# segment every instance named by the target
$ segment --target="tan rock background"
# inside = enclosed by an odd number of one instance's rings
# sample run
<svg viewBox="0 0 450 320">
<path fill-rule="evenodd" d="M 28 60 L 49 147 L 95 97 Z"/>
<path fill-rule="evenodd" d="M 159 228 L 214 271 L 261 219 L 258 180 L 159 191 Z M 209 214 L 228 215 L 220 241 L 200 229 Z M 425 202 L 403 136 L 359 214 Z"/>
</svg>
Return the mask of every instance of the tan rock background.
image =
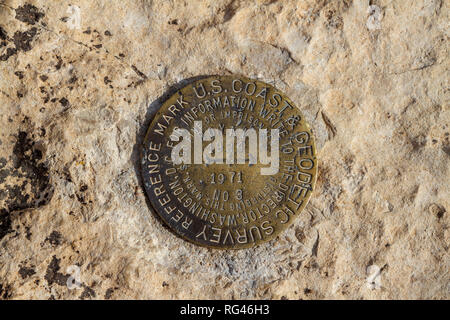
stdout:
<svg viewBox="0 0 450 320">
<path fill-rule="evenodd" d="M 104 0 L 38 1 L 0 0 L 0 299 L 31 299 L 205 298 L 333 299 L 450 298 L 449 215 L 450 202 L 449 17 L 449 0 L 358 0 L 246 1 Z M 197 247 L 172 235 L 151 213 L 139 181 L 138 160 L 139 143 L 161 96 L 182 80 L 203 74 L 242 74 L 274 84 L 296 102 L 311 125 L 318 141 L 319 179 L 312 200 L 293 226 L 276 240 L 248 251 L 218 251 Z M 81 287 L 70 291 L 65 285 L 75 266 L 79 266 Z"/>
</svg>

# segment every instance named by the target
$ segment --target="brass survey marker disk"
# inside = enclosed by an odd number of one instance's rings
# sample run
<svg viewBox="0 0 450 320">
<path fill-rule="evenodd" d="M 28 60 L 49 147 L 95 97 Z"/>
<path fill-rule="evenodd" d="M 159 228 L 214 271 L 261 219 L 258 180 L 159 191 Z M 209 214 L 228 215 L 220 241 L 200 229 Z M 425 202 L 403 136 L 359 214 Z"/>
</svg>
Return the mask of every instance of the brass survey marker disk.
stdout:
<svg viewBox="0 0 450 320">
<path fill-rule="evenodd" d="M 175 233 L 196 244 L 213 248 L 232 249 L 248 248 L 273 239 L 289 226 L 305 207 L 310 197 L 316 181 L 317 163 L 314 139 L 311 129 L 294 103 L 281 92 L 269 84 L 239 76 L 212 76 L 194 82 L 179 90 L 165 101 L 149 126 L 141 152 L 141 169 L 146 192 L 151 204 L 161 218 Z M 175 164 L 172 160 L 172 149 L 183 141 L 191 147 L 190 163 Z M 258 143 L 248 135 L 241 145 L 236 137 L 233 151 L 227 139 L 227 129 L 241 129 L 246 132 L 254 130 Z M 260 153 L 264 148 L 260 145 L 262 128 L 267 130 L 266 150 L 272 161 L 268 164 Z M 223 152 L 221 157 L 220 137 L 205 134 L 208 129 L 215 129 L 222 134 Z M 277 150 L 271 150 L 276 137 L 274 129 L 278 129 L 279 142 L 278 146 L 279 164 L 276 169 Z M 188 139 L 180 134 L 175 128 L 188 130 Z M 205 153 L 214 139 L 216 149 L 210 153 Z M 178 156 L 188 156 L 188 149 L 178 150 Z M 260 147 L 255 154 L 256 158 L 250 156 L 250 148 Z M 227 147 L 235 161 L 228 161 Z M 237 152 L 243 144 L 246 152 Z M 216 163 L 211 163 L 211 156 L 216 157 Z M 267 174 L 262 174 L 264 167 Z M 223 160 L 221 165 L 218 157 Z"/>
</svg>

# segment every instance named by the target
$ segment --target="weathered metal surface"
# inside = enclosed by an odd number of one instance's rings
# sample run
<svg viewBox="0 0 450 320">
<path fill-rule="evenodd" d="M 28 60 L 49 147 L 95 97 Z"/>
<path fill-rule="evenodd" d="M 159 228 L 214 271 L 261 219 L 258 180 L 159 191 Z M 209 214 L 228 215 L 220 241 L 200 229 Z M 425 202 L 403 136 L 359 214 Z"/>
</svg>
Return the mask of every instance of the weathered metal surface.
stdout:
<svg viewBox="0 0 450 320">
<path fill-rule="evenodd" d="M 317 167 L 316 151 L 312 132 L 298 108 L 281 92 L 269 84 L 239 76 L 215 76 L 199 80 L 182 88 L 165 101 L 149 126 L 141 152 L 141 167 L 146 193 L 154 209 L 162 219 L 175 233 L 196 244 L 213 248 L 234 249 L 247 248 L 272 239 L 289 226 L 305 207 L 312 193 L 316 179 Z M 216 128 L 224 132 L 228 129 L 279 129 L 279 171 L 272 175 L 262 175 L 260 169 L 269 166 L 260 163 L 230 164 L 220 164 L 186 164 L 174 165 L 171 159 L 172 147 L 178 143 L 169 139 L 175 128 L 185 128 L 193 134 L 194 121 L 202 121 L 202 132 L 209 128 Z M 203 149 L 211 142 L 202 141 Z M 235 148 L 235 160 L 238 155 Z"/>
</svg>

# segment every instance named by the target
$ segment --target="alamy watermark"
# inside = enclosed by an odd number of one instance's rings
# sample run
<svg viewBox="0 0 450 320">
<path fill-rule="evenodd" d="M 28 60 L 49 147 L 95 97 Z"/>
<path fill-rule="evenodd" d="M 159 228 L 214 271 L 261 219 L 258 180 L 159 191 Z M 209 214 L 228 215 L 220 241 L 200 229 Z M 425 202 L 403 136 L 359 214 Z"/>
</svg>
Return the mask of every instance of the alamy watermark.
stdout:
<svg viewBox="0 0 450 320">
<path fill-rule="evenodd" d="M 372 265 L 368 266 L 366 271 L 368 275 L 366 279 L 367 287 L 370 289 L 379 289 L 382 287 L 381 280 L 381 270 L 382 270 L 379 266 L 375 265 Z"/>
<path fill-rule="evenodd" d="M 66 284 L 69 290 L 77 289 L 81 288 L 82 284 L 81 279 L 81 271 L 79 266 L 75 265 L 70 265 L 67 269 L 67 273 L 71 274 L 70 275 L 67 280 Z"/>
<path fill-rule="evenodd" d="M 257 130 L 252 128 L 248 129 L 226 129 L 224 134 L 222 130 L 215 128 L 209 128 L 203 132 L 202 121 L 194 121 L 194 126 L 191 133 L 188 129 L 175 128 L 170 136 L 171 141 L 180 142 L 172 146 L 171 159 L 175 165 L 182 164 L 247 164 L 257 164 L 259 159 L 260 164 L 269 166 L 260 168 L 261 175 L 273 175 L 278 173 L 279 169 L 279 129 L 271 129 L 269 138 L 267 129 L 261 129 Z M 203 150 L 203 141 L 210 142 Z M 270 156 L 268 149 L 269 139 L 270 141 Z M 192 155 L 192 139 L 193 141 L 193 158 Z M 237 155 L 235 160 L 235 150 Z M 224 147 L 224 139 L 225 141 L 225 150 Z"/>
</svg>

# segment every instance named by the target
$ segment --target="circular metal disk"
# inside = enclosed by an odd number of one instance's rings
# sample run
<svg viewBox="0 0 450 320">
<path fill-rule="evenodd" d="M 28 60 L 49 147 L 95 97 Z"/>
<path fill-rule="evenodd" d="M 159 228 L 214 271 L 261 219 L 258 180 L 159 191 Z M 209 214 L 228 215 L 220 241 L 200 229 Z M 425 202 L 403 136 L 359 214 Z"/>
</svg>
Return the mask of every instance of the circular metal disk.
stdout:
<svg viewBox="0 0 450 320">
<path fill-rule="evenodd" d="M 294 103 L 284 94 L 269 84 L 239 76 L 212 76 L 192 83 L 179 90 L 165 101 L 149 126 L 141 152 L 141 169 L 146 192 L 152 206 L 162 219 L 176 234 L 198 245 L 214 248 L 231 249 L 248 248 L 273 239 L 291 224 L 307 204 L 315 185 L 317 169 L 316 149 L 311 129 Z M 237 152 L 239 143 L 237 139 L 233 150 L 226 140 L 228 129 L 243 129 L 245 133 L 254 129 L 258 143 L 249 136 L 244 141 L 245 152 Z M 206 139 L 204 135 L 207 129 L 218 129 L 223 142 L 223 158 L 220 154 L 220 148 L 208 155 L 205 150 L 214 138 Z M 184 151 L 178 150 L 178 156 L 188 155 L 187 145 L 191 146 L 191 163 L 175 164 L 172 160 L 172 149 L 184 140 Z M 267 158 L 259 157 L 262 148 L 258 141 L 265 141 L 259 136 L 261 129 L 266 129 L 268 140 L 266 151 L 272 161 L 268 163 Z M 271 133 L 278 128 L 279 140 L 278 150 L 271 150 Z M 190 134 L 190 139 L 180 135 L 177 129 L 186 129 Z M 257 158 L 251 163 L 250 150 L 257 151 Z M 228 151 L 234 156 L 234 162 L 226 157 Z M 201 129 L 194 130 L 194 124 L 201 122 Z M 220 163 L 204 163 L 212 158 Z M 279 154 L 279 165 L 277 169 L 275 158 Z M 223 165 L 218 161 L 215 155 L 223 159 Z M 236 160 L 245 153 L 238 165 Z M 262 174 L 264 167 L 267 174 Z"/>
</svg>

